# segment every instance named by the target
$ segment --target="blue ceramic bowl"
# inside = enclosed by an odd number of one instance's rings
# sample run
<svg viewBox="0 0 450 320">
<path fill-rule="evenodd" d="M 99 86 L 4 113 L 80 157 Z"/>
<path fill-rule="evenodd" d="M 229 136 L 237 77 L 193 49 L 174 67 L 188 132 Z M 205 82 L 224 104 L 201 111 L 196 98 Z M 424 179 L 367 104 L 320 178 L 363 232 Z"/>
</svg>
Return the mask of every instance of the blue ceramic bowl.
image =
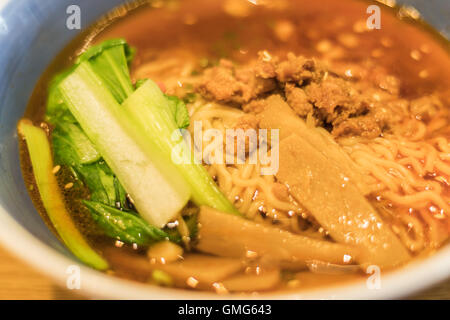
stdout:
<svg viewBox="0 0 450 320">
<path fill-rule="evenodd" d="M 103 14 L 125 1 L 117 0 L 0 0 L 0 235 L 1 245 L 62 284 L 69 282 L 75 269 L 81 271 L 81 288 L 87 296 L 106 298 L 184 298 L 186 291 L 156 288 L 109 277 L 80 265 L 80 269 L 74 268 L 78 262 L 48 229 L 35 209 L 27 193 L 20 171 L 16 130 L 16 123 L 23 114 L 33 89 L 40 76 L 57 53 L 62 50 L 79 31 L 66 28 L 67 11 L 68 5 L 77 4 L 82 10 L 82 28 L 87 27 Z M 450 274 L 450 248 L 444 248 L 440 253 L 427 261 L 400 271 L 383 281 L 383 290 L 368 291 L 365 285 L 342 286 L 333 290 L 271 296 L 290 298 L 330 298 L 334 297 L 349 298 L 354 297 L 359 298 L 396 297 L 404 295 L 447 278 Z M 397 1 L 416 7 L 425 19 L 444 35 L 450 36 L 450 1 L 446 0 L 412 1 Z M 215 297 L 208 294 L 189 292 L 189 298 L 206 298 Z M 410 279 L 421 279 L 414 282 Z"/>
</svg>

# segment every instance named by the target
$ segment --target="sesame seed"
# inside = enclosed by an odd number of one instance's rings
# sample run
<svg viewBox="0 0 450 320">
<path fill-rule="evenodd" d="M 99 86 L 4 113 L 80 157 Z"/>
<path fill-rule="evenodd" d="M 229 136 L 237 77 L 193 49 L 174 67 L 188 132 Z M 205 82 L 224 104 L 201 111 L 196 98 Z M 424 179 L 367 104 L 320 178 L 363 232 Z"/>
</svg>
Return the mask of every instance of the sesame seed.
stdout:
<svg viewBox="0 0 450 320">
<path fill-rule="evenodd" d="M 69 189 L 73 187 L 75 185 L 71 182 L 67 184 L 64 186 L 65 189 Z"/>
<path fill-rule="evenodd" d="M 60 167 L 62 166 L 58 165 L 54 167 L 52 171 L 53 174 L 55 174 L 62 168 Z"/>
<path fill-rule="evenodd" d="M 344 255 L 343 260 L 344 264 L 345 262 L 346 264 L 351 262 L 352 261 L 352 257 L 349 255 Z"/>
<path fill-rule="evenodd" d="M 125 243 L 119 240 L 116 240 L 115 245 L 118 249 L 119 248 L 123 247 L 124 244 Z"/>
<path fill-rule="evenodd" d="M 227 294 L 228 292 L 228 291 L 222 283 L 213 283 L 212 285 L 215 290 L 217 294 Z"/>
<path fill-rule="evenodd" d="M 196 288 L 199 282 L 198 280 L 193 277 L 189 277 L 186 282 L 188 286 L 193 287 L 191 288 Z"/>
</svg>

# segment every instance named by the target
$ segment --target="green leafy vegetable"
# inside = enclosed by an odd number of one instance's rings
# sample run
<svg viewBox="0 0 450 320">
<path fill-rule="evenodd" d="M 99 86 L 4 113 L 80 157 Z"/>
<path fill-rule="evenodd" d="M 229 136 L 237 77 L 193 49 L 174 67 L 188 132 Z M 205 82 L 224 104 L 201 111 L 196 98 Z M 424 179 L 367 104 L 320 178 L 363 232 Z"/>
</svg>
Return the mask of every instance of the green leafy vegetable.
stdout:
<svg viewBox="0 0 450 320">
<path fill-rule="evenodd" d="M 79 57 L 76 63 L 71 69 L 56 77 L 50 86 L 46 117 L 55 127 L 52 135 L 55 161 L 70 168 L 76 177 L 80 179 L 91 192 L 90 201 L 106 208 L 119 209 L 115 213 L 124 212 L 138 218 L 145 223 L 160 227 L 175 217 L 188 200 L 191 194 L 195 203 L 210 205 L 220 210 L 237 214 L 237 211 L 221 192 L 204 168 L 200 165 L 175 165 L 167 148 L 180 147 L 182 151 L 187 151 L 179 130 L 189 126 L 189 115 L 184 102 L 176 97 L 166 96 L 158 89 L 146 96 L 151 101 L 144 101 L 141 93 L 133 92 L 149 85 L 147 80 L 139 80 L 134 87 L 131 82 L 128 65 L 133 58 L 134 52 L 122 38 L 104 42 L 89 49 Z M 153 121 L 153 128 L 160 127 L 161 131 L 151 131 L 148 126 L 140 126 L 136 119 L 143 108 L 143 121 Z M 127 192 L 129 193 L 141 217 L 128 212 Z M 181 238 L 177 231 L 165 228 L 169 238 L 179 242 Z M 107 234 L 115 238 L 126 238 L 124 234 L 118 234 L 110 230 L 121 230 L 110 226 Z M 191 228 L 196 229 L 196 220 L 188 219 L 187 223 L 192 223 Z M 99 222 L 99 215 L 97 210 L 97 221 L 106 230 L 107 224 Z M 136 110 L 130 113 L 130 106 Z M 133 102 L 142 104 L 136 107 Z"/>
<path fill-rule="evenodd" d="M 72 67 L 65 71 L 55 76 L 50 83 L 46 112 L 46 120 L 53 124 L 63 121 L 72 122 L 76 122 L 76 120 L 71 114 L 64 102 L 62 95 L 58 87 L 61 82 L 76 69 L 78 65 L 84 62 L 89 62 L 119 103 L 126 99 L 134 90 L 129 75 L 128 63 L 131 62 L 134 56 L 134 50 L 122 39 L 111 39 L 90 48 L 80 56 Z"/>
<path fill-rule="evenodd" d="M 94 219 L 102 228 L 107 235 L 111 237 L 122 241 L 129 244 L 148 245 L 152 243 L 164 240 L 169 239 L 169 235 L 167 233 L 160 229 L 150 225 L 144 220 L 135 214 L 119 210 L 100 203 L 89 201 L 82 201 L 90 210 Z"/>
<path fill-rule="evenodd" d="M 150 152 L 160 154 L 169 162 L 174 163 L 178 172 L 189 185 L 192 193 L 192 199 L 198 206 L 205 205 L 224 212 L 241 215 L 220 190 L 204 167 L 196 162 L 192 153 L 185 142 L 179 128 L 179 124 L 174 116 L 174 112 L 179 115 L 179 122 L 183 123 L 188 115 L 182 109 L 186 109 L 183 102 L 183 104 L 177 102 L 175 109 L 173 105 L 174 101 L 170 102 L 160 89 L 157 84 L 150 80 L 146 80 L 122 105 L 122 113 L 128 115 L 131 119 L 135 131 L 133 136 L 134 140 L 139 141 L 141 148 L 146 152 Z"/>
<path fill-rule="evenodd" d="M 188 216 L 184 216 L 183 218 L 189 230 L 189 234 L 191 239 L 195 239 L 198 233 L 198 215 L 197 213 Z M 176 243 L 182 243 L 182 236 L 181 236 L 176 228 L 169 228 L 167 227 L 163 229 L 169 236 L 170 240 Z"/>
<path fill-rule="evenodd" d="M 81 140 L 87 139 L 87 137 L 76 124 L 58 123 L 58 125 L 54 130 L 52 136 L 54 155 L 54 160 L 56 164 L 67 166 L 74 174 L 74 176 L 81 180 L 91 192 L 91 199 L 105 204 L 122 208 L 127 208 L 127 202 L 125 196 L 125 190 L 105 161 L 101 158 L 94 162 L 83 162 L 82 159 L 86 157 L 80 156 L 80 150 L 77 150 L 77 145 L 70 137 L 74 135 L 82 135 L 85 137 Z M 75 132 L 70 131 L 75 129 Z"/>
<path fill-rule="evenodd" d="M 191 193 L 187 185 L 178 175 L 173 165 L 159 153 L 153 150 L 151 155 L 140 148 L 136 140 L 143 139 L 143 136 L 132 134 L 135 129 L 134 124 L 97 74 L 89 62 L 84 61 L 68 76 L 62 81 L 58 87 L 66 104 L 88 137 L 92 142 L 133 199 L 137 209 L 142 216 L 153 225 L 161 227 L 176 216 L 188 201 Z"/>
<path fill-rule="evenodd" d="M 94 145 L 80 127 L 77 121 L 68 108 L 59 89 L 59 84 L 75 70 L 76 66 L 85 61 L 96 60 L 97 68 L 100 64 L 104 69 L 101 74 L 110 79 L 116 75 L 113 70 L 121 70 L 120 78 L 128 77 L 127 63 L 131 61 L 134 51 L 128 47 L 124 40 L 119 39 L 105 42 L 88 50 L 77 60 L 77 64 L 65 72 L 58 75 L 51 81 L 47 103 L 46 120 L 55 126 L 52 135 L 52 140 L 55 163 L 69 167 L 76 177 L 80 179 L 88 188 L 91 192 L 91 200 L 120 208 L 127 208 L 126 193 L 120 182 L 101 156 Z M 115 64 L 119 61 L 119 67 L 109 68 L 105 63 L 106 59 L 101 58 L 102 52 L 112 49 L 108 56 L 115 58 L 108 60 L 111 65 Z M 128 82 L 124 81 L 124 88 L 119 85 L 117 92 L 130 92 Z M 111 81 L 110 87 L 120 82 Z"/>
<path fill-rule="evenodd" d="M 187 128 L 190 124 L 190 120 L 188 111 L 184 102 L 177 97 L 175 96 L 166 96 L 166 97 L 168 101 L 168 105 L 171 110 L 176 124 L 179 129 L 183 129 Z"/>
<path fill-rule="evenodd" d="M 133 60 L 135 53 L 135 49 L 131 48 L 128 44 L 124 39 L 119 38 L 115 39 L 107 40 L 98 45 L 92 46 L 81 55 L 77 58 L 76 65 L 77 65 L 85 61 L 89 61 L 89 60 L 97 58 L 98 56 L 102 54 L 106 51 L 111 48 L 122 47 L 123 51 L 125 55 L 126 64 L 129 64 Z"/>
<path fill-rule="evenodd" d="M 118 103 L 122 103 L 134 90 L 129 74 L 128 62 L 130 62 L 134 55 L 133 51 L 123 39 L 112 39 L 92 47 L 79 57 L 77 61 L 77 66 L 84 62 L 88 62 L 96 74 L 102 79 L 103 83 L 114 97 Z"/>
<path fill-rule="evenodd" d="M 55 124 L 59 122 L 63 122 L 76 123 L 76 119 L 72 115 L 65 104 L 62 97 L 61 93 L 58 88 L 59 85 L 62 80 L 73 71 L 75 67 L 70 68 L 70 69 L 55 76 L 50 83 L 46 109 L 46 121 Z"/>
<path fill-rule="evenodd" d="M 53 173 L 53 164 L 50 145 L 45 132 L 43 129 L 33 126 L 31 122 L 26 120 L 20 120 L 18 127 L 19 134 L 25 139 L 30 157 L 35 179 L 41 198 L 43 204 L 49 218 L 58 234 L 67 247 L 71 250 L 73 254 L 86 264 L 103 271 L 109 267 L 107 262 L 91 248 L 76 227 L 65 207 L 62 195 L 59 192 L 57 180 Z"/>
<path fill-rule="evenodd" d="M 135 89 L 137 89 L 149 79 L 139 79 L 141 80 L 137 80 L 135 84 Z"/>
<path fill-rule="evenodd" d="M 181 243 L 181 237 L 177 230 L 166 228 L 163 230 L 150 225 L 135 212 L 127 212 L 96 202 L 83 200 L 83 202 L 90 210 L 94 219 L 102 228 L 109 237 L 114 238 L 129 244 L 136 244 L 146 246 L 158 241 L 169 240 L 177 243 Z M 186 221 L 192 237 L 196 236 L 197 230 L 196 216 L 191 216 Z"/>
<path fill-rule="evenodd" d="M 71 147 L 72 151 L 76 153 L 72 156 L 77 158 L 78 162 L 81 164 L 87 164 L 95 162 L 100 160 L 101 156 L 87 137 L 78 125 L 73 123 L 67 122 L 62 125 L 58 125 L 53 132 L 53 137 L 60 140 L 64 144 Z"/>
</svg>

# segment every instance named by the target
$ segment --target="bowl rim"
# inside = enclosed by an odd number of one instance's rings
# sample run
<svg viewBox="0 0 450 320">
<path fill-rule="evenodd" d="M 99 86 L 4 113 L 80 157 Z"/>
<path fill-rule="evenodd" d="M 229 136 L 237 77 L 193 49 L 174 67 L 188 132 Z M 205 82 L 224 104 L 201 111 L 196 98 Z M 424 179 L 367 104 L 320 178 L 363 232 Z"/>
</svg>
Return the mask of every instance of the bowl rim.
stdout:
<svg viewBox="0 0 450 320">
<path fill-rule="evenodd" d="M 182 289 L 173 289 L 144 284 L 107 275 L 79 263 L 81 275 L 81 288 L 73 292 L 95 299 L 166 299 L 175 300 L 198 299 L 306 299 L 387 299 L 402 298 L 429 287 L 450 277 L 450 243 L 431 256 L 427 258 L 412 262 L 406 266 L 391 272 L 381 278 L 381 289 L 370 291 L 362 280 L 356 283 L 346 283 L 335 286 L 288 292 L 270 292 L 258 295 L 236 295 L 222 296 L 211 292 L 189 291 Z M 67 283 L 68 274 L 64 272 L 68 266 L 77 265 L 77 262 L 44 243 L 25 229 L 10 216 L 3 206 L 0 206 L 0 239 L 2 247 L 18 258 L 53 280 L 59 285 L 64 287 Z M 0 10 L 7 4 L 10 0 L 0 0 Z"/>
<path fill-rule="evenodd" d="M 320 288 L 288 292 L 271 292 L 254 295 L 218 295 L 212 292 L 190 291 L 183 289 L 165 288 L 117 278 L 78 263 L 42 242 L 26 230 L 12 218 L 8 214 L 3 207 L 0 207 L 0 241 L 7 245 L 3 247 L 11 253 L 53 280 L 62 287 L 66 286 L 69 277 L 66 271 L 68 266 L 76 265 L 80 266 L 81 282 L 81 288 L 73 291 L 87 298 L 98 299 L 117 299 L 134 300 L 157 299 L 180 300 L 243 299 L 282 299 L 300 300 L 319 299 L 392 299 L 406 297 L 446 279 L 450 276 L 450 244 L 440 249 L 433 256 L 413 262 L 397 270 L 389 272 L 381 278 L 381 289 L 373 290 L 368 289 L 364 281 Z"/>
</svg>

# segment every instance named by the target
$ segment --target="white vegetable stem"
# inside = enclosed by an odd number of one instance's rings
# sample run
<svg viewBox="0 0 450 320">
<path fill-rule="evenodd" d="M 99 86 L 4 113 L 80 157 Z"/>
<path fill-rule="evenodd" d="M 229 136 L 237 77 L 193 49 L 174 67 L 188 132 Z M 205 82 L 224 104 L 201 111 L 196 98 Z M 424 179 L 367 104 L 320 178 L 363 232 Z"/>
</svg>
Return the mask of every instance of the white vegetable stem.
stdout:
<svg viewBox="0 0 450 320">
<path fill-rule="evenodd" d="M 101 79 L 97 76 L 88 63 L 83 63 L 59 85 L 62 95 L 70 110 L 90 139 L 96 146 L 102 156 L 111 168 L 134 201 L 134 204 L 142 217 L 155 226 L 162 227 L 168 222 L 176 217 L 178 213 L 185 205 L 190 197 L 189 188 L 185 182 L 178 178 L 176 170 L 170 170 L 171 163 L 165 163 L 154 153 L 154 158 L 149 157 L 149 152 L 145 152 L 133 138 L 133 133 L 126 129 L 133 127 L 128 123 L 130 119 L 121 112 L 120 106 L 109 91 L 102 84 Z"/>
</svg>

